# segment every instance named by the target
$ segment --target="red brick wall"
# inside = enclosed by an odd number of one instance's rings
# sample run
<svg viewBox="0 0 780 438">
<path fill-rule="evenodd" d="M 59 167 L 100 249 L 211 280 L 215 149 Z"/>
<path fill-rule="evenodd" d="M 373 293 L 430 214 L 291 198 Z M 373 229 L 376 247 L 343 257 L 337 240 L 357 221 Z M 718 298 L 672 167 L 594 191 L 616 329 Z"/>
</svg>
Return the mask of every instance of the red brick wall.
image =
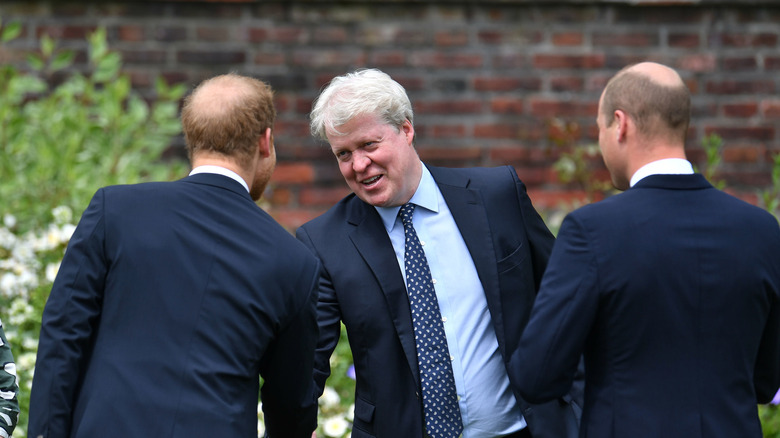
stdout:
<svg viewBox="0 0 780 438">
<path fill-rule="evenodd" d="M 308 134 L 307 114 L 319 89 L 333 76 L 362 67 L 377 67 L 389 73 L 406 87 L 415 107 L 418 149 L 425 162 L 453 166 L 513 165 L 527 184 L 536 205 L 544 210 L 581 193 L 558 182 L 550 167 L 560 149 L 554 146 L 553 119 L 576 127 L 570 137 L 582 144 L 596 142 L 595 118 L 598 98 L 606 80 L 618 69 L 631 62 L 651 59 L 677 68 L 693 92 L 694 110 L 689 142 L 690 158 L 703 167 L 702 137 L 713 132 L 723 137 L 725 145 L 720 175 L 735 193 L 755 202 L 755 191 L 770 182 L 770 155 L 780 152 L 780 5 L 771 1 L 673 2 L 607 2 L 506 0 L 493 2 L 411 1 L 331 1 L 113 2 L 3 1 L 0 6 L 2 20 L 17 19 L 25 24 L 22 38 L 14 42 L 15 54 L 36 48 L 36 38 L 45 32 L 57 38 L 60 45 L 78 50 L 81 64 L 86 58 L 84 36 L 98 26 L 107 27 L 111 48 L 120 52 L 137 88 L 148 92 L 156 75 L 192 85 L 209 76 L 229 71 L 256 76 L 269 82 L 276 90 L 279 115 L 275 136 L 280 161 L 269 192 L 269 209 L 289 230 L 320 213 L 348 192 L 326 145 L 315 142 Z"/>
</svg>

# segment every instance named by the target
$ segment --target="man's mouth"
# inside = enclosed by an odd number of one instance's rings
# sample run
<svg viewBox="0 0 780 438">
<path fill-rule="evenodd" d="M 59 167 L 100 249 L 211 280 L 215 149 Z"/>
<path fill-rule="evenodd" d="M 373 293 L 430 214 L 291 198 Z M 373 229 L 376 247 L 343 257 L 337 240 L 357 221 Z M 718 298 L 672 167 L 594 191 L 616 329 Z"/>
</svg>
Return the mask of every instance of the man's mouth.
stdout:
<svg viewBox="0 0 780 438">
<path fill-rule="evenodd" d="M 363 185 L 370 186 L 375 184 L 382 176 L 383 175 L 378 175 L 364 180 L 361 182 Z"/>
</svg>

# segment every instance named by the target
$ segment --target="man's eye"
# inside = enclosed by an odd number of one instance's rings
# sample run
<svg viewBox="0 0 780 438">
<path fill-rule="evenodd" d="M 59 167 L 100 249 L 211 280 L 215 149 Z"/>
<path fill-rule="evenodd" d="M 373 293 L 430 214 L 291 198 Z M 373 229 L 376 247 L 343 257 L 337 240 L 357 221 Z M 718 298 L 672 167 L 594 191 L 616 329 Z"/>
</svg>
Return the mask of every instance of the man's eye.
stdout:
<svg viewBox="0 0 780 438">
<path fill-rule="evenodd" d="M 350 154 L 350 152 L 348 151 L 340 151 L 336 153 L 336 156 L 338 160 L 344 160 L 349 158 Z"/>
</svg>

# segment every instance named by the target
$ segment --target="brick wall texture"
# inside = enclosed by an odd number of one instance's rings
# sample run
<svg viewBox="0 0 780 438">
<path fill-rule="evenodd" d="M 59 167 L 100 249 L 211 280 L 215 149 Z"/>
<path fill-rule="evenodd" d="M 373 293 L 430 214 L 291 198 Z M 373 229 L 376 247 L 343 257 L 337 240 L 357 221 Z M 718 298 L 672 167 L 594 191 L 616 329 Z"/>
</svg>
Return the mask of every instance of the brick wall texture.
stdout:
<svg viewBox="0 0 780 438">
<path fill-rule="evenodd" d="M 756 192 L 771 182 L 771 157 L 780 151 L 780 6 L 779 2 L 536 1 L 301 1 L 51 2 L 2 0 L 0 14 L 4 21 L 17 20 L 25 24 L 22 36 L 5 49 L 5 62 L 16 62 L 24 52 L 37 50 L 37 37 L 46 33 L 56 38 L 59 45 L 80 52 L 75 68 L 82 68 L 86 59 L 86 35 L 99 26 L 107 28 L 110 48 L 123 54 L 125 72 L 131 75 L 136 88 L 149 96 L 156 76 L 193 86 L 206 77 L 232 71 L 261 78 L 274 86 L 279 117 L 274 131 L 279 162 L 266 198 L 266 208 L 290 230 L 326 209 L 349 192 L 327 145 L 310 138 L 307 117 L 317 93 L 333 76 L 364 67 L 377 67 L 387 72 L 405 86 L 414 104 L 418 151 L 425 162 L 449 166 L 491 166 L 509 164 L 516 168 L 539 210 L 548 210 L 582 195 L 581 189 L 559 182 L 551 166 L 565 146 L 592 144 L 597 141 L 596 114 L 598 99 L 607 79 L 628 63 L 646 60 L 659 61 L 678 69 L 693 93 L 693 112 L 688 144 L 689 157 L 700 167 L 706 163 L 701 140 L 713 132 L 725 140 L 719 175 L 734 194 L 756 203 Z M 598 178 L 607 178 L 598 156 L 591 163 Z"/>
</svg>

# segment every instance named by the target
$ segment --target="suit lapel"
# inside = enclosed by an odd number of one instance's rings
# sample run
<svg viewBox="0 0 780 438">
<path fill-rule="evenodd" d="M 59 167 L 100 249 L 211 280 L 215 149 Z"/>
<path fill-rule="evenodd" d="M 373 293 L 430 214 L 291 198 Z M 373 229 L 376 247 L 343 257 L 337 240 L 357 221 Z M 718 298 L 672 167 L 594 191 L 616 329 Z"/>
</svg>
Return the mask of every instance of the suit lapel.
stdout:
<svg viewBox="0 0 780 438">
<path fill-rule="evenodd" d="M 351 236 L 351 240 L 371 270 L 378 282 L 383 293 L 404 352 L 414 378 L 419 382 L 417 358 L 410 308 L 405 286 L 392 245 L 379 215 L 372 207 L 356 199 L 353 208 L 347 220 L 356 227 Z"/>
<path fill-rule="evenodd" d="M 499 338 L 499 345 L 503 346 L 503 319 L 496 258 L 492 240 L 492 235 L 485 207 L 479 190 L 468 188 L 469 181 L 467 177 L 454 174 L 451 169 L 428 167 L 448 206 L 468 249 L 476 269 L 484 290 L 496 333 Z"/>
</svg>

